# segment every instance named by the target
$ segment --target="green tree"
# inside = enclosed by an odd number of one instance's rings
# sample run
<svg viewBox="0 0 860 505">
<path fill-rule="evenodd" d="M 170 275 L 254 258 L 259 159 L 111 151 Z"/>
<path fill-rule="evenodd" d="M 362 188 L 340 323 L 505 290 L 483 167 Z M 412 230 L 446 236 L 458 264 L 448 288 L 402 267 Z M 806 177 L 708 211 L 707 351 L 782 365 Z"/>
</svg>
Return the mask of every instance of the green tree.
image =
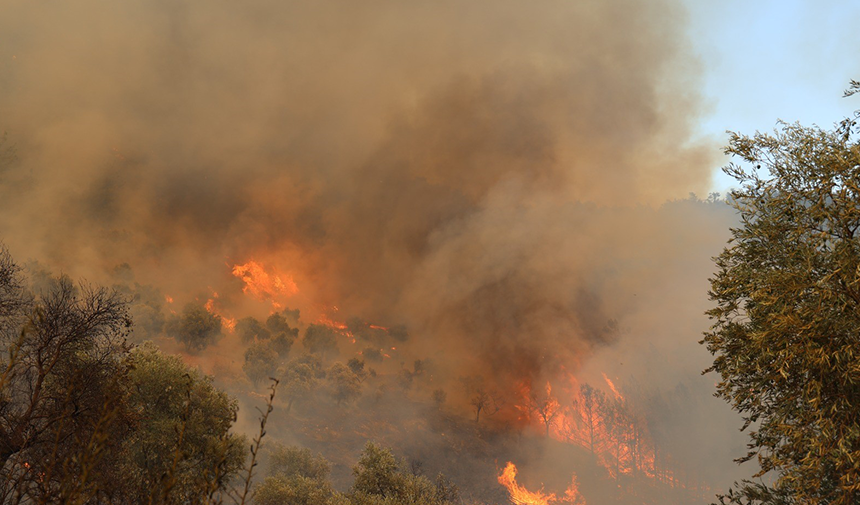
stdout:
<svg viewBox="0 0 860 505">
<path fill-rule="evenodd" d="M 19 269 L 6 250 L 0 247 L 0 405 L 0 502 L 5 503 L 17 496 L 42 503 L 89 499 L 100 485 L 115 479 L 117 444 L 131 429 L 130 416 L 124 402 L 127 392 L 126 367 L 122 360 L 128 351 L 125 341 L 129 323 L 126 304 L 116 292 L 84 285 L 76 286 L 66 277 L 52 280 L 37 297 L 25 293 Z"/>
<path fill-rule="evenodd" d="M 329 383 L 330 393 L 338 405 L 351 402 L 360 396 L 361 392 L 361 378 L 348 367 L 339 362 L 331 366 L 327 372 L 327 376 Z"/>
<path fill-rule="evenodd" d="M 237 322 L 235 330 L 239 336 L 241 341 L 246 344 L 258 341 L 268 340 L 271 336 L 271 331 L 255 318 L 251 317 L 246 317 L 241 319 Z"/>
<path fill-rule="evenodd" d="M 298 329 L 295 328 L 288 332 L 283 331 L 273 335 L 269 342 L 272 348 L 277 352 L 280 357 L 285 358 L 287 357 L 298 334 Z"/>
<path fill-rule="evenodd" d="M 278 365 L 279 355 L 268 342 L 258 342 L 253 344 L 245 351 L 244 358 L 243 370 L 255 386 L 271 377 L 275 375 Z"/>
<path fill-rule="evenodd" d="M 309 449 L 276 445 L 271 452 L 269 461 L 270 471 L 271 475 L 280 474 L 288 477 L 295 476 L 301 476 L 317 480 L 322 481 L 328 478 L 330 471 L 330 463 L 321 455 L 314 455 Z"/>
<path fill-rule="evenodd" d="M 281 377 L 281 383 L 279 389 L 286 398 L 287 404 L 286 412 L 289 413 L 294 403 L 303 400 L 315 390 L 322 372 L 320 363 L 315 357 L 310 356 L 291 360 L 279 373 Z"/>
<path fill-rule="evenodd" d="M 733 503 L 807 503 L 841 505 L 860 503 L 860 383 L 860 194 L 860 152 L 853 119 L 831 131 L 784 124 L 772 135 L 757 133 L 752 137 L 733 134 L 726 152 L 740 159 L 742 164 L 731 164 L 723 170 L 736 179 L 741 188 L 731 192 L 729 201 L 740 215 L 740 226 L 732 230 L 732 241 L 716 259 L 717 272 L 711 280 L 710 298 L 715 305 L 708 313 L 714 323 L 702 341 L 716 358 L 709 370 L 721 375 L 716 392 L 744 416 L 743 429 L 749 430 L 749 451 L 740 461 L 757 459 L 762 470 L 755 476 L 772 474 L 774 483 L 767 485 L 746 481 L 720 500 Z"/>
<path fill-rule="evenodd" d="M 281 310 L 283 311 L 272 313 L 266 320 L 266 327 L 273 333 L 285 331 L 291 331 L 293 327 L 298 326 L 300 315 L 299 309 L 292 310 L 288 309 Z"/>
<path fill-rule="evenodd" d="M 349 497 L 352 505 L 451 505 L 460 501 L 458 489 L 440 474 L 435 483 L 423 476 L 404 471 L 404 465 L 397 461 L 391 452 L 369 441 L 353 471 L 355 479 Z"/>
<path fill-rule="evenodd" d="M 217 340 L 221 335 L 221 318 L 209 312 L 200 304 L 189 303 L 184 308 L 180 316 L 171 320 L 166 329 L 173 334 L 177 341 L 183 344 L 189 353 L 196 353 L 201 351 Z"/>
<path fill-rule="evenodd" d="M 256 505 L 332 505 L 345 502 L 339 500 L 328 481 L 320 481 L 302 476 L 287 477 L 282 475 L 267 476 L 256 490 L 253 500 Z"/>
<path fill-rule="evenodd" d="M 237 411 L 237 403 L 213 387 L 209 379 L 184 365 L 179 357 L 163 356 L 151 342 L 132 350 L 124 341 L 129 329 L 128 300 L 114 291 L 72 284 L 66 276 L 45 281 L 38 296 L 26 294 L 19 270 L 4 249 L 0 248 L 0 334 L 2 338 L 0 385 L 0 503 L 148 503 L 198 503 L 223 490 L 244 460 L 242 443 L 228 432 Z"/>
<path fill-rule="evenodd" d="M 176 503 L 199 503 L 215 482 L 215 487 L 222 487 L 239 472 L 244 461 L 244 443 L 240 437 L 229 432 L 238 410 L 237 401 L 213 386 L 211 378 L 185 365 L 179 357 L 161 353 L 153 343 L 146 343 L 132 351 L 129 357 L 132 387 L 128 403 L 131 411 L 137 413 L 137 426 L 123 442 L 124 458 L 122 488 L 130 500 L 137 503 L 146 503 L 153 497 L 157 502 L 160 496 L 152 496 L 153 490 L 160 494 L 168 484 L 171 488 L 170 499 Z"/>
<path fill-rule="evenodd" d="M 330 468 L 330 463 L 320 455 L 314 456 L 310 450 L 293 447 L 275 446 L 270 456 L 269 475 L 257 489 L 254 496 L 254 502 L 259 505 L 324 505 L 336 502 L 336 494 L 333 490 L 328 479 Z"/>
<path fill-rule="evenodd" d="M 304 346 L 311 353 L 320 355 L 324 359 L 329 355 L 337 352 L 338 347 L 337 342 L 337 333 L 328 326 L 319 324 L 312 324 L 306 329 L 303 341 Z"/>
</svg>

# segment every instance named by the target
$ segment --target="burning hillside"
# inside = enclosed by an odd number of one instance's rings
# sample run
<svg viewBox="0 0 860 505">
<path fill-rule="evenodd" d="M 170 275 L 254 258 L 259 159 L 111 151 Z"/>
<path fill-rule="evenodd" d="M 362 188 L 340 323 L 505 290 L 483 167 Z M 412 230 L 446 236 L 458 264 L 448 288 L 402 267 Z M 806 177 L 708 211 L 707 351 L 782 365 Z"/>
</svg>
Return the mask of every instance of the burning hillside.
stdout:
<svg viewBox="0 0 860 505">
<path fill-rule="evenodd" d="M 732 215 L 716 198 L 703 199 L 717 152 L 713 143 L 690 134 L 702 110 L 678 2 L 520 0 L 325 2 L 211 1 L 56 4 L 44 9 L 14 0 L 0 6 L 0 130 L 9 132 L 0 145 L 0 238 L 26 265 L 33 293 L 52 285 L 51 272 L 114 287 L 130 302 L 132 343 L 151 341 L 208 374 L 240 403 L 236 431 L 255 433 L 257 406 L 271 376 L 281 381 L 267 433 L 278 442 L 312 448 L 330 461 L 332 487 L 345 490 L 367 440 L 379 441 L 407 459 L 416 475 L 443 472 L 476 502 L 628 504 L 698 502 L 710 486 L 733 478 L 730 462 L 736 442 L 725 407 L 708 399 L 712 384 L 698 375 L 708 362 L 698 347 L 710 260 L 724 240 Z"/>
</svg>

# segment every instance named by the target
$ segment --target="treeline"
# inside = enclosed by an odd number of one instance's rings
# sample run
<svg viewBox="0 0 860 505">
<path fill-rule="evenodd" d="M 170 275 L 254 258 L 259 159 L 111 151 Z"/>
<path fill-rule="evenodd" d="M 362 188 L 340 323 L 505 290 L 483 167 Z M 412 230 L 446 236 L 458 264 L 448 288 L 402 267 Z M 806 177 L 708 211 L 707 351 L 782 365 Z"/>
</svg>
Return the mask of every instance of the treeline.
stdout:
<svg viewBox="0 0 860 505">
<path fill-rule="evenodd" d="M 264 411 L 260 434 L 252 442 L 230 431 L 239 408 L 236 400 L 214 386 L 211 378 L 185 365 L 180 357 L 164 354 L 150 341 L 135 346 L 127 341 L 132 330 L 128 292 L 75 284 L 66 277 L 51 277 L 42 269 L 27 277 L 5 249 L 0 248 L 0 333 L 3 359 L 0 365 L 0 503 L 197 504 L 201 503 L 439 505 L 460 503 L 456 488 L 442 477 L 435 482 L 406 472 L 390 452 L 369 443 L 355 468 L 355 483 L 347 493 L 336 493 L 328 480 L 329 463 L 303 450 L 277 447 L 272 451 L 260 451 L 268 414 Z M 355 395 L 354 378 L 364 376 L 363 362 L 336 364 L 324 371 L 319 356 L 307 355 L 288 362 L 279 375 L 284 376 L 283 391 L 289 406 L 322 377 L 332 380 L 335 401 L 347 402 Z M 255 343 L 277 343 L 283 335 L 296 336 L 285 319 L 290 313 L 279 313 L 266 322 L 267 336 L 261 339 L 261 330 L 244 322 L 241 331 L 256 330 Z M 163 322 L 179 333 L 206 327 L 209 314 L 193 311 Z M 259 455 L 269 452 L 269 474 L 259 486 L 253 485 Z"/>
<path fill-rule="evenodd" d="M 0 333 L 3 353 L 0 398 L 0 503 L 201 503 L 227 491 L 229 483 L 237 478 L 245 460 L 245 442 L 229 431 L 238 410 L 236 401 L 212 385 L 211 379 L 188 367 L 177 357 L 163 354 L 152 344 L 134 347 L 126 341 L 131 326 L 126 299 L 116 291 L 73 283 L 67 278 L 40 278 L 38 288 L 27 282 L 6 250 L 0 248 Z"/>
<path fill-rule="evenodd" d="M 314 456 L 309 450 L 287 447 L 276 447 L 272 452 L 269 463 L 269 474 L 257 489 L 254 500 L 259 505 L 452 505 L 461 503 L 458 489 L 441 474 L 433 481 L 424 476 L 415 474 L 406 469 L 406 465 L 397 461 L 391 452 L 372 443 L 368 443 L 353 470 L 354 483 L 346 493 L 335 492 L 329 480 L 330 463 L 321 456 Z"/>
</svg>

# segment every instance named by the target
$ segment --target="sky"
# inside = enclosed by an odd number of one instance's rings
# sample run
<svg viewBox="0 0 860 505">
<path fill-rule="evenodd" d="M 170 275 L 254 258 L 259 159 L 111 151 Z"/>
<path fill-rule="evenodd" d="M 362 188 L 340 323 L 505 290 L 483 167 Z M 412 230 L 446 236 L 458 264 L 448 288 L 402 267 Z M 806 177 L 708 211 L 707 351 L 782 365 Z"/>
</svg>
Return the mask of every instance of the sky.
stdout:
<svg viewBox="0 0 860 505">
<path fill-rule="evenodd" d="M 860 97 L 842 98 L 850 79 L 860 79 L 860 60 L 857 56 L 858 26 L 860 22 L 860 2 L 784 0 L 754 1 L 730 0 L 718 1 L 685 0 L 689 10 L 689 37 L 702 66 L 704 93 L 708 102 L 707 114 L 700 126 L 702 135 L 715 136 L 724 144 L 728 138 L 726 130 L 749 134 L 759 131 L 771 131 L 779 120 L 828 128 L 860 107 Z M 723 193 L 733 182 L 716 167 L 712 190 Z"/>
</svg>

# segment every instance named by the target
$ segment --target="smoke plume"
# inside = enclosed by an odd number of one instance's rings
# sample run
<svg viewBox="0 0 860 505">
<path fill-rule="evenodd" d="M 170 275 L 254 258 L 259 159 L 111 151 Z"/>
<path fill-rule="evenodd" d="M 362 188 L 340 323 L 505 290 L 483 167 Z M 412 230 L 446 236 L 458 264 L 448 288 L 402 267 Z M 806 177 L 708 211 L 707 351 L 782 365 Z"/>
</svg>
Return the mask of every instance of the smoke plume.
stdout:
<svg viewBox="0 0 860 505">
<path fill-rule="evenodd" d="M 722 206 L 684 199 L 707 192 L 719 145 L 692 134 L 704 108 L 696 87 L 698 63 L 687 47 L 684 12 L 676 1 L 456 0 L 293 1 L 159 0 L 49 2 L 6 0 L 0 8 L 0 129 L 8 133 L 0 150 L 15 157 L 0 164 L 0 231 L 16 257 L 36 258 L 68 274 L 99 281 L 118 264 L 129 263 L 138 278 L 181 300 L 211 289 L 234 314 L 255 310 L 230 267 L 253 260 L 290 274 L 300 292 L 286 303 L 312 315 L 332 308 L 383 325 L 406 325 L 411 336 L 410 354 L 429 357 L 452 376 L 477 373 L 503 388 L 555 379 L 560 370 L 649 378 L 656 390 L 697 374 L 708 362 L 695 343 L 703 329 L 710 258 L 718 252 L 732 217 Z"/>
</svg>

